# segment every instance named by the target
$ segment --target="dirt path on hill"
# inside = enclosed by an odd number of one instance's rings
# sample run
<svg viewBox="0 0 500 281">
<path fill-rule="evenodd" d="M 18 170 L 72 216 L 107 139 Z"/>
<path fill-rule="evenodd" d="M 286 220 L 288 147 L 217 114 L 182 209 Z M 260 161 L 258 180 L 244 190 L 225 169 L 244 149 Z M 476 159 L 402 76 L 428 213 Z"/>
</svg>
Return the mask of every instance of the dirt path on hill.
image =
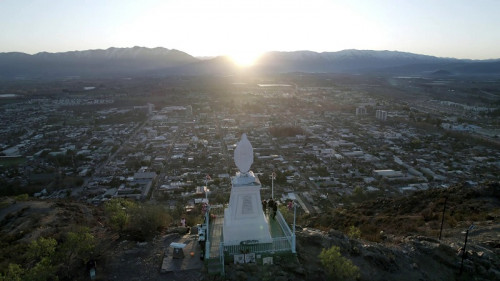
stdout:
<svg viewBox="0 0 500 281">
<path fill-rule="evenodd" d="M 97 274 L 98 280 L 116 280 L 145 281 L 167 280 L 178 281 L 201 280 L 205 277 L 200 270 L 190 270 L 164 273 L 160 273 L 163 257 L 171 242 L 177 241 L 180 237 L 179 235 L 172 234 L 156 237 L 150 242 L 141 242 L 125 241 L 117 242 L 117 245 L 110 252 L 106 254 L 104 265 L 97 265 Z"/>
</svg>

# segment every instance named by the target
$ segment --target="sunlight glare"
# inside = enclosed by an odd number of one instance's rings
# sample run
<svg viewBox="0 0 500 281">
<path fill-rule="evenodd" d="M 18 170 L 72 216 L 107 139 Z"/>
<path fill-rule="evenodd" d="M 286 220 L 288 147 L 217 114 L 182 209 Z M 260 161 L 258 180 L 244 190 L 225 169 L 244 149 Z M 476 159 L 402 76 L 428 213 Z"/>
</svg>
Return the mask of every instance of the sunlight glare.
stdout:
<svg viewBox="0 0 500 281">
<path fill-rule="evenodd" d="M 229 54 L 229 56 L 238 66 L 243 67 L 247 67 L 251 66 L 256 63 L 261 54 L 262 53 L 246 52 L 237 52 Z"/>
</svg>

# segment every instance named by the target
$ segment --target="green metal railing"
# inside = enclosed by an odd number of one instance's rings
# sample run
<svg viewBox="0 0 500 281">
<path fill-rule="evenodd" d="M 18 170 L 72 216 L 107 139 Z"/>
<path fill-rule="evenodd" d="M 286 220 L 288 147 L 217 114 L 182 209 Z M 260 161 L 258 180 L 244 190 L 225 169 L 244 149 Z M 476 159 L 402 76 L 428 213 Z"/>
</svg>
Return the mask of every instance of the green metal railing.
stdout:
<svg viewBox="0 0 500 281">
<path fill-rule="evenodd" d="M 254 253 L 258 254 L 267 253 L 272 254 L 282 252 L 288 252 L 295 253 L 295 235 L 289 227 L 279 209 L 276 215 L 276 219 L 285 236 L 272 238 L 272 243 L 259 243 L 247 245 L 241 245 L 238 243 L 233 243 L 236 245 L 225 245 L 222 235 L 219 241 L 211 241 L 212 237 L 207 230 L 205 250 L 205 259 L 208 261 L 218 259 L 221 267 L 221 275 L 224 276 L 224 260 L 226 255 L 232 255 L 244 253 Z M 208 224 L 207 229 L 211 229 L 215 226 L 211 225 L 209 219 L 210 213 L 220 218 L 223 218 L 224 212 L 223 206 L 216 206 L 209 208 L 209 212 L 207 212 L 207 220 Z M 212 243 L 219 244 L 218 258 L 217 256 L 210 257 L 210 248 Z M 229 241 L 226 241 L 226 244 L 234 244 Z"/>
<path fill-rule="evenodd" d="M 238 245 L 240 244 L 232 245 L 224 245 L 232 243 L 226 241 L 226 243 L 222 242 L 220 244 L 220 248 L 223 248 L 224 253 L 231 255 L 245 253 L 273 253 L 278 252 L 291 251 L 291 244 L 288 237 L 278 237 L 272 239 L 272 243 L 260 243 L 249 245 Z"/>
</svg>

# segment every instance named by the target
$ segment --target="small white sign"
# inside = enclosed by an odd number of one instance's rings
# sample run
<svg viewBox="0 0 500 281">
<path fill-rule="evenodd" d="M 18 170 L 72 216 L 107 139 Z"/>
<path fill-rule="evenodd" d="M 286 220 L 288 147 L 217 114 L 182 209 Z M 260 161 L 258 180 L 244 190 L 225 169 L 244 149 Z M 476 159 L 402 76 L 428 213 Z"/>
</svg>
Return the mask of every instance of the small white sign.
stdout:
<svg viewBox="0 0 500 281">
<path fill-rule="evenodd" d="M 255 253 L 247 253 L 249 254 L 245 254 L 245 263 L 255 263 L 256 259 L 255 258 Z"/>
<path fill-rule="evenodd" d="M 272 265 L 273 263 L 273 257 L 267 257 L 263 258 L 263 264 L 265 265 L 267 264 Z"/>
<path fill-rule="evenodd" d="M 245 263 L 245 255 L 243 254 L 235 254 L 234 257 L 234 264 L 241 264 Z"/>
</svg>

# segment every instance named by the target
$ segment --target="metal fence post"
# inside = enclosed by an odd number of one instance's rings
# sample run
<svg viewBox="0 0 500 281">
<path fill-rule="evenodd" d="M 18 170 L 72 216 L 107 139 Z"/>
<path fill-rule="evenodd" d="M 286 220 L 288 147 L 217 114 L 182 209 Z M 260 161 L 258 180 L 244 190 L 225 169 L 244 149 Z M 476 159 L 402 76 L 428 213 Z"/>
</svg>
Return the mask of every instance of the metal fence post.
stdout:
<svg viewBox="0 0 500 281">
<path fill-rule="evenodd" d="M 210 242 L 209 238 L 210 236 L 209 232 L 210 216 L 210 207 L 207 202 L 206 219 L 206 230 L 205 239 L 206 243 L 205 252 L 205 259 L 209 259 L 210 257 Z"/>
<path fill-rule="evenodd" d="M 292 240 L 292 253 L 296 253 L 296 237 L 295 233 L 296 225 L 296 203 L 297 202 L 293 201 L 294 209 L 294 219 L 293 223 Z"/>
</svg>

